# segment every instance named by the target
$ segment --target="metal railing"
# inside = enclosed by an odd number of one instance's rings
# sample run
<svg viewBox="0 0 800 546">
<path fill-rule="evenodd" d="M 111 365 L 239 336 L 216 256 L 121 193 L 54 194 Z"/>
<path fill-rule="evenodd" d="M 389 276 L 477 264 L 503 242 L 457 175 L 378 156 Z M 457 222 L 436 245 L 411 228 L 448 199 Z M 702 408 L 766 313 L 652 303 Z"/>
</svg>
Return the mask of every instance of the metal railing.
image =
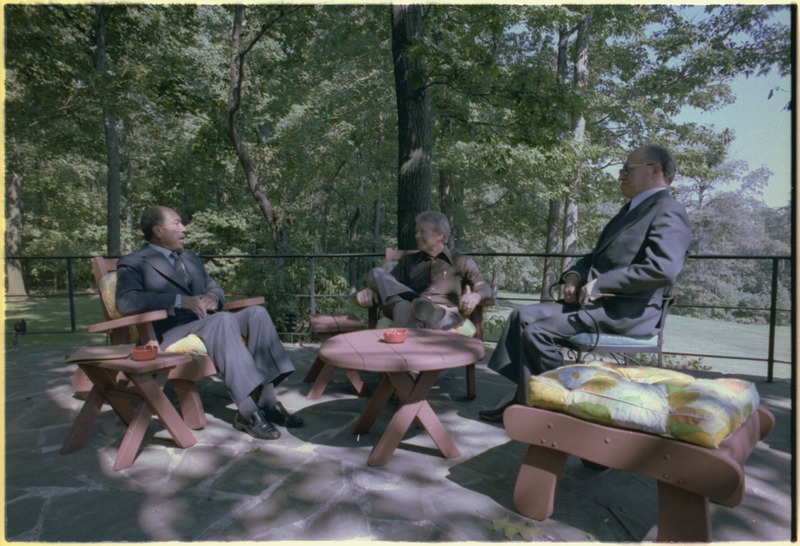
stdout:
<svg viewBox="0 0 800 546">
<path fill-rule="evenodd" d="M 775 363 L 792 365 L 791 361 L 776 359 L 775 355 L 776 341 L 776 330 L 779 313 L 793 313 L 794 309 L 778 308 L 778 299 L 780 263 L 793 260 L 791 256 L 781 255 L 690 255 L 689 260 L 767 260 L 771 262 L 770 307 L 751 307 L 690 304 L 677 305 L 674 307 L 695 308 L 742 309 L 767 312 L 769 317 L 768 352 L 765 358 L 751 356 L 687 353 L 664 353 L 666 354 L 763 362 L 767 362 L 767 380 L 772 383 Z M 201 255 L 203 259 L 303 260 L 307 261 L 308 281 L 308 292 L 304 294 L 285 294 L 296 298 L 308 298 L 311 314 L 317 313 L 317 299 L 322 298 L 350 298 L 350 294 L 318 294 L 316 290 L 315 274 L 315 259 L 370 259 L 381 261 L 384 253 L 330 253 L 328 254 L 276 254 L 254 255 L 243 254 L 231 255 Z M 70 331 L 45 332 L 49 334 L 64 334 L 77 332 L 75 300 L 74 265 L 75 261 L 91 261 L 93 256 L 6 256 L 5 261 L 16 260 L 21 262 L 38 260 L 65 261 L 67 276 L 67 296 L 69 300 Z M 582 255 L 517 252 L 513 253 L 479 253 L 470 253 L 472 257 L 497 258 L 577 258 Z M 531 297 L 528 301 L 537 302 L 539 298 Z M 5 332 L 6 336 L 14 335 L 14 332 Z M 514 301 L 524 299 L 515 296 Z M 503 297 L 498 297 L 498 301 L 503 301 Z"/>
</svg>

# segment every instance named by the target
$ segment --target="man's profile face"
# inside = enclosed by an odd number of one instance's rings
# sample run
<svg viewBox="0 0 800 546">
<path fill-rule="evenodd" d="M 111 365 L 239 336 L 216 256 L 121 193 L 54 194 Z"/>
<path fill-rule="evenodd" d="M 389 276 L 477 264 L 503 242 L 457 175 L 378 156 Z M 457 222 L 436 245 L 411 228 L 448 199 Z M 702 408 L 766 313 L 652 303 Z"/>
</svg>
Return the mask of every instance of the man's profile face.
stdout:
<svg viewBox="0 0 800 546">
<path fill-rule="evenodd" d="M 168 208 L 163 210 L 161 223 L 154 228 L 154 243 L 158 245 L 173 251 L 183 250 L 186 229 L 182 223 L 180 216 L 173 210 Z"/>
<path fill-rule="evenodd" d="M 625 164 L 628 170 L 627 174 L 620 173 L 620 189 L 623 196 L 630 199 L 651 188 L 655 187 L 655 173 L 658 168 L 656 165 L 646 165 L 654 162 L 648 158 L 644 149 L 638 149 L 630 154 L 627 159 Z"/>
<path fill-rule="evenodd" d="M 435 232 L 432 225 L 427 222 L 420 222 L 416 224 L 415 233 L 415 238 L 419 250 L 430 254 L 439 252 L 443 243 L 444 234 Z"/>
</svg>

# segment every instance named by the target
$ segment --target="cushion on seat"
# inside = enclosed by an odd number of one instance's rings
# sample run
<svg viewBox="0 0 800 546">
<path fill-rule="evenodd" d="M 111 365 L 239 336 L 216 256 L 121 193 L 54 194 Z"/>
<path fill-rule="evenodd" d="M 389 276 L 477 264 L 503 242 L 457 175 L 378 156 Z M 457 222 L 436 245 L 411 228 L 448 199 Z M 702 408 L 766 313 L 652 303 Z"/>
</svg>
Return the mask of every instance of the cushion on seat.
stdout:
<svg viewBox="0 0 800 546">
<path fill-rule="evenodd" d="M 181 354 L 203 354 L 207 356 L 208 352 L 203 340 L 194 334 L 190 334 L 185 337 L 175 342 L 166 348 L 164 352 L 169 352 Z"/>
<path fill-rule="evenodd" d="M 611 426 L 654 433 L 710 448 L 717 447 L 759 408 L 759 395 L 753 383 L 733 378 L 709 379 L 697 379 L 685 373 L 667 369 L 637 366 L 627 367 L 601 361 L 593 361 L 588 363 L 565 366 L 531 378 L 527 386 L 527 399 L 528 405 L 562 412 L 591 421 Z"/>
<path fill-rule="evenodd" d="M 618 334 L 610 334 L 602 333 L 596 347 L 609 346 L 629 346 L 656 347 L 658 344 L 658 335 L 638 336 L 629 336 Z M 595 341 L 597 341 L 597 334 L 593 333 L 585 332 L 571 336 L 567 340 L 568 343 L 582 350 L 587 350 L 595 346 Z"/>
<path fill-rule="evenodd" d="M 100 281 L 100 285 L 101 297 L 107 308 L 110 316 L 113 320 L 123 317 L 117 310 L 115 297 L 117 280 L 117 272 L 113 271 L 103 276 Z"/>
</svg>

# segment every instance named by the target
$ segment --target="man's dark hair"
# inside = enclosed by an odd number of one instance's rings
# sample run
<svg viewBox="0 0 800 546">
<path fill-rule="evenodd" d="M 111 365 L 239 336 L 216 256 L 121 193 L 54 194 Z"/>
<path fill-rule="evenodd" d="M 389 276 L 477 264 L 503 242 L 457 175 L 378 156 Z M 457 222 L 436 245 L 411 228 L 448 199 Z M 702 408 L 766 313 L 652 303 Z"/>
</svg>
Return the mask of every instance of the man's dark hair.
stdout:
<svg viewBox="0 0 800 546">
<path fill-rule="evenodd" d="M 153 236 L 153 228 L 156 226 L 161 224 L 163 220 L 163 207 L 159 206 L 151 206 L 144 210 L 141 217 L 140 226 L 143 234 L 146 241 L 151 241 Z"/>
<path fill-rule="evenodd" d="M 677 171 L 677 163 L 669 150 L 661 146 L 650 144 L 643 146 L 648 162 L 651 161 L 660 165 L 664 176 L 668 184 L 671 184 Z"/>
</svg>

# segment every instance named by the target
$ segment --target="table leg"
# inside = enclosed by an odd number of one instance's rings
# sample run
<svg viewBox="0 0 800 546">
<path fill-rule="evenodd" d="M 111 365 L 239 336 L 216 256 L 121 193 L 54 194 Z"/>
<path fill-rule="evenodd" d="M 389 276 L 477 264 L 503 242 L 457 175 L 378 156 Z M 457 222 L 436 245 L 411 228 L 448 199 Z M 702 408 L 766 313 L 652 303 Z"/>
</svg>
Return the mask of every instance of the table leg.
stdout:
<svg viewBox="0 0 800 546">
<path fill-rule="evenodd" d="M 378 386 L 369 401 L 353 430 L 353 434 L 364 434 L 368 432 L 387 403 L 391 396 L 395 388 L 387 374 L 381 374 L 381 378 Z"/>
<path fill-rule="evenodd" d="M 318 358 L 317 360 L 323 365 L 316 373 L 314 382 L 311 388 L 307 394 L 307 399 L 311 400 L 320 398 L 332 376 L 336 368 L 332 365 L 325 363 Z"/>
<path fill-rule="evenodd" d="M 419 373 L 415 381 L 406 372 L 387 373 L 386 377 L 393 386 L 401 400 L 401 406 L 393 416 L 384 433 L 374 447 L 368 459 L 368 465 L 373 466 L 379 466 L 388 462 L 394 451 L 400 443 L 412 422 L 417 421 L 429 433 L 444 457 L 448 458 L 460 456 L 460 452 L 426 400 L 428 394 L 439 373 L 438 369 Z"/>
<path fill-rule="evenodd" d="M 154 412 L 173 438 L 176 444 L 183 449 L 196 444 L 196 439 L 189 428 L 164 393 L 163 389 L 170 370 L 164 370 L 154 374 L 131 374 L 129 379 L 142 391 L 144 400 L 151 411 L 151 416 Z"/>
</svg>

